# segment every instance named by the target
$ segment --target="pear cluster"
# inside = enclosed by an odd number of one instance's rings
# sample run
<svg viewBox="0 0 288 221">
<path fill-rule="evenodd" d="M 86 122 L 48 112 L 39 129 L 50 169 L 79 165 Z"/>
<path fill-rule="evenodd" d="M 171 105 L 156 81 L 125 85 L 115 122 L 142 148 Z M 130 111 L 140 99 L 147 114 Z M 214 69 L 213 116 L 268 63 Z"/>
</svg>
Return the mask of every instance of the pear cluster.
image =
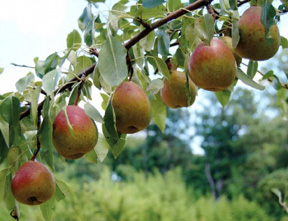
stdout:
<svg viewBox="0 0 288 221">
<path fill-rule="evenodd" d="M 191 106 L 195 101 L 198 87 L 210 91 L 221 91 L 229 88 L 232 84 L 236 77 L 237 67 L 239 67 L 243 58 L 259 61 L 268 59 L 274 56 L 278 50 L 280 43 L 280 36 L 278 28 L 274 23 L 268 33 L 261 21 L 261 6 L 252 6 L 243 13 L 238 23 L 240 39 L 236 47 L 233 49 L 231 37 L 227 36 L 212 39 L 209 43 L 203 42 L 198 45 L 190 56 L 186 73 L 179 71 L 170 69 L 170 79 L 163 79 L 163 86 L 160 90 L 160 94 L 163 102 L 168 108 L 179 108 Z M 89 152 L 96 146 L 98 139 L 98 130 L 93 120 L 86 114 L 84 110 L 76 105 L 68 105 L 65 109 L 60 111 L 53 122 L 53 130 L 52 139 L 54 147 L 61 156 L 67 159 L 77 159 Z M 115 115 L 115 127 L 119 133 L 130 134 L 136 133 L 148 127 L 152 118 L 152 108 L 149 98 L 143 89 L 137 84 L 131 81 L 123 81 L 115 90 L 111 96 L 111 101 Z M 12 180 L 11 189 L 15 199 L 21 203 L 29 205 L 38 205 L 47 201 L 52 198 L 56 190 L 56 183 L 53 175 L 46 166 L 34 160 L 34 159 L 24 163 L 16 173 Z M 18 156 L 17 149 L 11 149 L 10 154 L 14 160 L 13 154 Z"/>
</svg>

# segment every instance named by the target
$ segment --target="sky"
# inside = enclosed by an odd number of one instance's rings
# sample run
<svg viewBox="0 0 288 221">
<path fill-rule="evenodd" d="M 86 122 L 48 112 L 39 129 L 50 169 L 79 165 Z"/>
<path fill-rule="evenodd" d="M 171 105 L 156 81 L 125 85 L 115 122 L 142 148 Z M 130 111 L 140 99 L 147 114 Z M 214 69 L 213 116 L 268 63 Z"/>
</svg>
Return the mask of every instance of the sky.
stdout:
<svg viewBox="0 0 288 221">
<path fill-rule="evenodd" d="M 0 94 L 16 90 L 15 85 L 18 79 L 26 75 L 29 71 L 33 71 L 32 69 L 12 66 L 11 63 L 22 65 L 34 66 L 33 58 L 37 57 L 41 60 L 45 60 L 46 57 L 52 53 L 61 51 L 66 48 L 66 39 L 68 34 L 74 29 L 79 30 L 77 21 L 88 1 L 82 0 L 22 0 L 6 1 L 2 0 L 0 4 L 0 28 L 1 32 L 0 39 L 0 67 L 5 68 L 4 72 L 0 75 Z M 287 14 L 281 17 L 283 21 L 279 24 L 280 34 L 288 39 L 288 30 L 287 26 L 288 16 Z M 110 0 L 105 10 L 110 7 L 118 0 Z"/>
</svg>

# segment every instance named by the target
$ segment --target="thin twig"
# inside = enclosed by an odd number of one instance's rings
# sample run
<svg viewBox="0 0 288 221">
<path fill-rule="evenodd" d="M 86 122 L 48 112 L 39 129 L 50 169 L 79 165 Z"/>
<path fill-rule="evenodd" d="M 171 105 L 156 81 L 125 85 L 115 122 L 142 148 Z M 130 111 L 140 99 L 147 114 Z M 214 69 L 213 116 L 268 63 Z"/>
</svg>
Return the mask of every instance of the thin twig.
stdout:
<svg viewBox="0 0 288 221">
<path fill-rule="evenodd" d="M 26 65 L 22 65 L 14 63 L 9 63 L 12 65 L 17 67 L 30 68 L 34 69 L 35 67 L 30 66 Z"/>
</svg>

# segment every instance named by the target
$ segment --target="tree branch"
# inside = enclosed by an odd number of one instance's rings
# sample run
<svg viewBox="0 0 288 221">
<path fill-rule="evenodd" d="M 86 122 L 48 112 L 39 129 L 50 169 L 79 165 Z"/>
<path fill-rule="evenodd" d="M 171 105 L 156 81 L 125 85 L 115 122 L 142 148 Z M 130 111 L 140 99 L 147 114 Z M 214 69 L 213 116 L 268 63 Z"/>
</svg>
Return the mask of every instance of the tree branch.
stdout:
<svg viewBox="0 0 288 221">
<path fill-rule="evenodd" d="M 95 63 L 80 73 L 75 77 L 68 82 L 62 87 L 58 88 L 54 91 L 54 95 L 56 95 L 66 90 L 66 89 L 70 89 L 74 84 L 75 82 L 79 82 L 81 79 L 82 75 L 83 75 L 87 76 L 93 72 L 95 67 L 96 67 L 96 61 Z M 29 115 L 30 113 L 30 109 L 27 109 L 27 110 L 21 113 L 20 116 L 20 120 Z M 39 103 L 38 107 L 38 111 L 41 111 L 45 102 L 45 98 L 43 101 Z"/>
<path fill-rule="evenodd" d="M 137 35 L 124 44 L 124 46 L 127 50 L 133 46 L 143 38 L 146 36 L 155 29 L 167 23 L 172 20 L 182 16 L 183 15 L 190 11 L 192 11 L 198 9 L 211 3 L 214 0 L 199 0 L 189 5 L 184 8 L 182 8 L 171 13 L 164 18 L 156 21 L 148 26 L 142 31 Z M 79 82 L 80 81 L 83 74 L 87 76 L 93 72 L 95 67 L 96 67 L 96 61 L 95 63 L 80 73 L 75 77 L 72 79 L 62 87 L 59 88 L 54 91 L 54 95 L 60 93 L 65 90 L 71 88 L 75 82 Z M 20 116 L 20 120 L 29 115 L 30 113 L 30 109 L 27 109 L 27 110 L 21 113 Z M 41 111 L 43 107 L 45 100 L 41 101 L 38 106 L 38 111 Z"/>
<path fill-rule="evenodd" d="M 145 29 L 133 38 L 131 39 L 126 43 L 124 45 L 125 48 L 128 49 L 130 48 L 155 29 L 162 26 L 170 21 L 179 17 L 180 17 L 185 14 L 189 11 L 192 11 L 198 9 L 203 6 L 205 6 L 211 3 L 214 0 L 199 0 L 189 5 L 184 8 L 182 8 L 171 13 L 169 15 L 162 19 L 158 20 L 155 22 L 146 27 Z"/>
</svg>

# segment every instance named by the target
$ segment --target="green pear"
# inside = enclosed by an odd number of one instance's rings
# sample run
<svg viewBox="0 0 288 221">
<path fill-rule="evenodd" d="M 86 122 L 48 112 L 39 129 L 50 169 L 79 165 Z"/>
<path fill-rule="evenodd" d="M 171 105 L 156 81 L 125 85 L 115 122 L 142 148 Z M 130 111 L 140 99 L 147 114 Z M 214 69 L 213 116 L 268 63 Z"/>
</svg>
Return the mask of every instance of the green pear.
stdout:
<svg viewBox="0 0 288 221">
<path fill-rule="evenodd" d="M 117 131 L 122 133 L 129 134 L 135 133 L 144 129 L 147 128 L 150 123 L 152 116 L 152 110 L 150 102 L 148 97 L 140 86 L 133 82 L 129 81 L 128 82 L 124 82 L 117 87 L 113 94 L 112 100 L 112 104 L 116 117 L 116 125 Z"/>
<path fill-rule="evenodd" d="M 53 174 L 49 171 L 47 167 L 40 163 L 35 161 L 28 161 L 20 167 L 20 168 L 16 173 L 12 180 L 11 189 L 12 187 L 12 192 L 16 200 L 23 204 L 32 205 L 38 205 L 43 203 L 50 199 L 54 195 L 56 188 L 55 178 L 54 178 Z"/>
<path fill-rule="evenodd" d="M 97 142 L 98 138 L 98 131 L 96 126 L 93 120 L 86 115 L 85 111 L 81 108 L 77 106 L 73 105 L 66 106 L 67 117 L 71 126 L 70 129 L 68 123 L 63 110 L 58 114 L 54 121 L 53 126 L 53 143 L 55 147 L 59 154 L 68 159 L 77 159 L 81 157 L 85 154 L 91 151 L 95 146 Z"/>
<path fill-rule="evenodd" d="M 170 80 L 165 79 L 164 82 L 164 86 L 161 90 L 161 96 L 163 101 L 168 107 L 173 108 L 178 108 L 191 106 L 194 103 L 196 96 L 197 91 L 195 86 L 190 77 L 188 77 L 189 83 L 189 91 L 191 98 L 190 102 L 189 103 L 188 98 L 186 90 L 186 78 L 185 73 L 178 71 L 172 71 L 170 76 Z"/>
<path fill-rule="evenodd" d="M 235 50 L 238 55 L 243 58 L 247 58 L 253 60 L 266 60 L 274 56 L 278 50 L 280 43 L 280 36 L 278 28 L 276 24 L 272 25 L 267 39 L 265 36 L 265 30 L 264 26 L 261 21 L 261 6 L 252 6 L 246 10 L 241 17 L 238 23 L 240 38 L 239 42 Z"/>
<path fill-rule="evenodd" d="M 190 57 L 188 67 L 190 79 L 195 83 L 195 85 L 206 90 L 213 91 L 221 91 L 227 88 L 231 85 L 235 78 L 236 74 L 236 62 L 234 57 L 231 51 L 221 40 L 217 39 L 211 39 L 210 45 L 203 42 L 198 45 Z"/>
<path fill-rule="evenodd" d="M 238 67 L 239 67 L 242 61 L 242 58 L 236 54 L 236 53 L 232 45 L 232 38 L 228 36 L 223 36 L 219 38 L 220 40 L 224 42 L 226 46 L 228 46 L 232 52 L 236 61 Z"/>
</svg>

